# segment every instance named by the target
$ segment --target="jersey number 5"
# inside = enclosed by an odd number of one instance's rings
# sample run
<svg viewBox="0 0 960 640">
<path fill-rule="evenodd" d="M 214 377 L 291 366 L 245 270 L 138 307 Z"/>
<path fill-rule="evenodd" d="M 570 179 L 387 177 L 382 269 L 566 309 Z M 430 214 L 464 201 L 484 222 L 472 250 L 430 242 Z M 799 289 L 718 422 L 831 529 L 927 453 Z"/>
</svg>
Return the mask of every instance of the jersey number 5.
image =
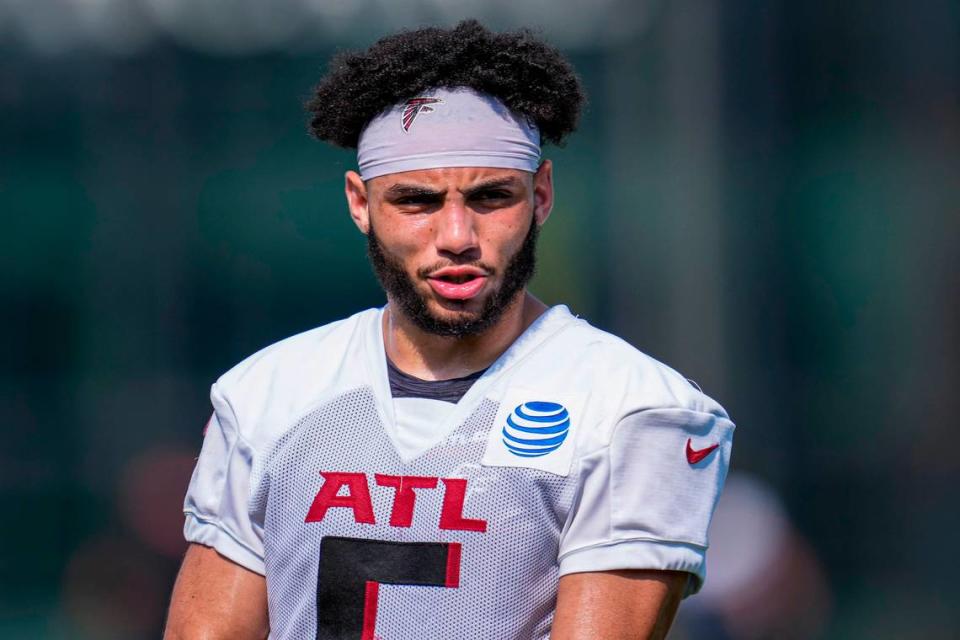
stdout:
<svg viewBox="0 0 960 640">
<path fill-rule="evenodd" d="M 374 640 L 379 584 L 449 587 L 459 587 L 460 560 L 461 548 L 459 543 L 406 543 L 328 536 L 321 541 L 317 594 L 317 640 Z"/>
</svg>

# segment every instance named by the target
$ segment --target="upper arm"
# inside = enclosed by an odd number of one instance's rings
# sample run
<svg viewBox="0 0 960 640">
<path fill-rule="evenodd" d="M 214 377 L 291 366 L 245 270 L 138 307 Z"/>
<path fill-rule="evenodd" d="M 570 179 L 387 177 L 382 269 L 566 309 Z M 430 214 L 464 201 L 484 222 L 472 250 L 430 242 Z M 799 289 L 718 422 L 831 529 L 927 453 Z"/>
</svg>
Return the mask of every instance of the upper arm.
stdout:
<svg viewBox="0 0 960 640">
<path fill-rule="evenodd" d="M 691 575 L 686 595 L 697 591 L 704 580 L 708 527 L 727 471 L 734 425 L 723 415 L 680 409 L 667 408 L 643 411 L 628 415 L 619 421 L 608 444 L 580 458 L 580 484 L 559 543 L 560 575 L 621 570 L 666 570 L 686 572 Z M 690 457 L 688 447 L 710 453 L 699 459 Z"/>
<path fill-rule="evenodd" d="M 230 404 L 215 384 L 211 394 L 214 413 L 205 431 L 203 445 L 184 501 L 185 535 L 190 544 L 174 588 L 165 638 L 171 640 L 235 638 L 241 640 L 266 638 L 269 631 L 262 540 L 258 523 L 251 515 L 251 473 L 256 453 L 250 444 L 240 436 L 238 422 Z"/>
<path fill-rule="evenodd" d="M 184 510 L 186 517 L 184 530 L 187 541 L 212 547 L 231 560 L 257 573 L 264 574 L 262 525 L 255 513 L 253 468 L 258 457 L 257 452 L 247 439 L 241 437 L 239 421 L 224 393 L 215 384 L 210 395 L 215 410 L 206 429 L 201 451 L 185 497 Z"/>
<path fill-rule="evenodd" d="M 703 581 L 708 526 L 726 475 L 734 426 L 720 409 L 716 413 L 669 407 L 632 412 L 618 421 L 607 444 L 581 458 L 580 487 L 560 542 L 560 582 L 551 640 L 574 640 L 597 638 L 608 640 L 655 640 L 665 638 L 682 598 L 696 591 Z M 710 453 L 697 457 L 696 450 Z"/>
<path fill-rule="evenodd" d="M 606 640 L 659 640 L 666 636 L 686 587 L 690 574 L 677 571 L 635 570 L 624 570 L 567 574 L 560 578 L 554 622 L 551 631 L 551 640 L 583 640 L 599 638 Z"/>
<path fill-rule="evenodd" d="M 235 640 L 262 640 L 268 636 L 269 628 L 265 578 L 225 558 L 212 548 L 197 544 L 190 544 L 174 587 L 164 640 L 189 640 L 194 638 L 208 640 L 228 639 Z"/>
</svg>

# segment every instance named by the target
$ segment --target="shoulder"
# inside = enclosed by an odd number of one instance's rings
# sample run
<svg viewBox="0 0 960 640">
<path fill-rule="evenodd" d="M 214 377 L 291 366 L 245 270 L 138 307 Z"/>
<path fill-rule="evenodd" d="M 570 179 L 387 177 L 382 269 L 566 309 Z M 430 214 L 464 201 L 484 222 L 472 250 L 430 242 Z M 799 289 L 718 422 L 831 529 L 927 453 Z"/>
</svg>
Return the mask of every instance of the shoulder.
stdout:
<svg viewBox="0 0 960 640">
<path fill-rule="evenodd" d="M 612 430 L 626 417 L 667 411 L 680 416 L 688 413 L 692 420 L 702 415 L 724 420 L 730 420 L 724 408 L 676 370 L 646 354 L 619 337 L 597 328 L 580 318 L 571 318 L 564 328 L 543 344 L 524 362 L 512 384 L 541 390 L 562 397 L 584 397 L 583 421 L 596 426 L 594 432 L 600 441 L 608 441 Z"/>
<path fill-rule="evenodd" d="M 292 381 L 305 374 L 318 374 L 322 377 L 340 365 L 340 357 L 346 354 L 358 332 L 362 332 L 380 314 L 378 309 L 369 309 L 351 316 L 289 337 L 272 344 L 254 353 L 230 369 L 217 380 L 217 386 L 225 390 L 260 386 L 265 380 L 280 376 Z"/>
<path fill-rule="evenodd" d="M 380 316 L 378 309 L 369 309 L 343 319 L 292 336 L 265 347 L 245 359 L 220 376 L 211 389 L 211 398 L 218 414 L 232 420 L 241 436 L 253 443 L 274 428 L 286 426 L 307 408 L 339 388 L 351 385 L 358 386 L 362 379 L 362 358 L 356 356 L 363 350 L 363 341 Z"/>
<path fill-rule="evenodd" d="M 568 338 L 582 346 L 584 363 L 589 369 L 596 391 L 616 404 L 607 410 L 622 414 L 651 409 L 683 409 L 728 417 L 722 406 L 706 394 L 688 378 L 666 364 L 648 355 L 621 338 L 581 321 Z"/>
</svg>

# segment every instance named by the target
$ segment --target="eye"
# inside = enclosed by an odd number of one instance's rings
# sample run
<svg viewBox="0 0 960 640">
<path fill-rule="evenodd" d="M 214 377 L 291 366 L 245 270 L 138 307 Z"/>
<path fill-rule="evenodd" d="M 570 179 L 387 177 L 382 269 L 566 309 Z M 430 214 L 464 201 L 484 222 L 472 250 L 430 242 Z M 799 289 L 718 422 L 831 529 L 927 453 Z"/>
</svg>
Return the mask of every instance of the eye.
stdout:
<svg viewBox="0 0 960 640">
<path fill-rule="evenodd" d="M 487 190 L 481 191 L 473 195 L 472 199 L 485 202 L 490 202 L 506 200 L 512 197 L 512 193 L 502 190 L 496 189 L 494 190 Z"/>
<path fill-rule="evenodd" d="M 394 204 L 401 206 L 422 206 L 435 204 L 439 202 L 439 196 L 432 194 L 417 194 L 413 195 L 403 196 L 394 200 Z"/>
</svg>

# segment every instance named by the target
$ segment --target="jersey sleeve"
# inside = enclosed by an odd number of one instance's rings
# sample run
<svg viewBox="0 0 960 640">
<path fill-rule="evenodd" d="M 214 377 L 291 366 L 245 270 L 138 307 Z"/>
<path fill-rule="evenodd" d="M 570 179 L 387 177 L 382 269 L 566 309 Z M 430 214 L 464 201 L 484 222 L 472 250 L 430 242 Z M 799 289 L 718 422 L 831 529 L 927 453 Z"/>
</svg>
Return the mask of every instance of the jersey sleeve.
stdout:
<svg viewBox="0 0 960 640">
<path fill-rule="evenodd" d="M 633 569 L 677 570 L 692 573 L 685 596 L 699 591 L 704 579 L 708 527 L 728 470 L 734 425 L 725 415 L 679 408 L 642 410 L 622 418 L 615 426 L 609 445 L 581 458 L 579 491 L 560 540 L 560 573 Z"/>
<path fill-rule="evenodd" d="M 215 410 L 206 429 L 203 445 L 187 491 L 184 503 L 185 522 L 184 533 L 187 540 L 213 547 L 222 555 L 255 572 L 264 574 L 262 529 L 253 522 L 250 515 L 251 473 L 256 454 L 252 446 L 241 437 L 235 416 L 228 401 L 214 384 L 210 395 Z"/>
</svg>

